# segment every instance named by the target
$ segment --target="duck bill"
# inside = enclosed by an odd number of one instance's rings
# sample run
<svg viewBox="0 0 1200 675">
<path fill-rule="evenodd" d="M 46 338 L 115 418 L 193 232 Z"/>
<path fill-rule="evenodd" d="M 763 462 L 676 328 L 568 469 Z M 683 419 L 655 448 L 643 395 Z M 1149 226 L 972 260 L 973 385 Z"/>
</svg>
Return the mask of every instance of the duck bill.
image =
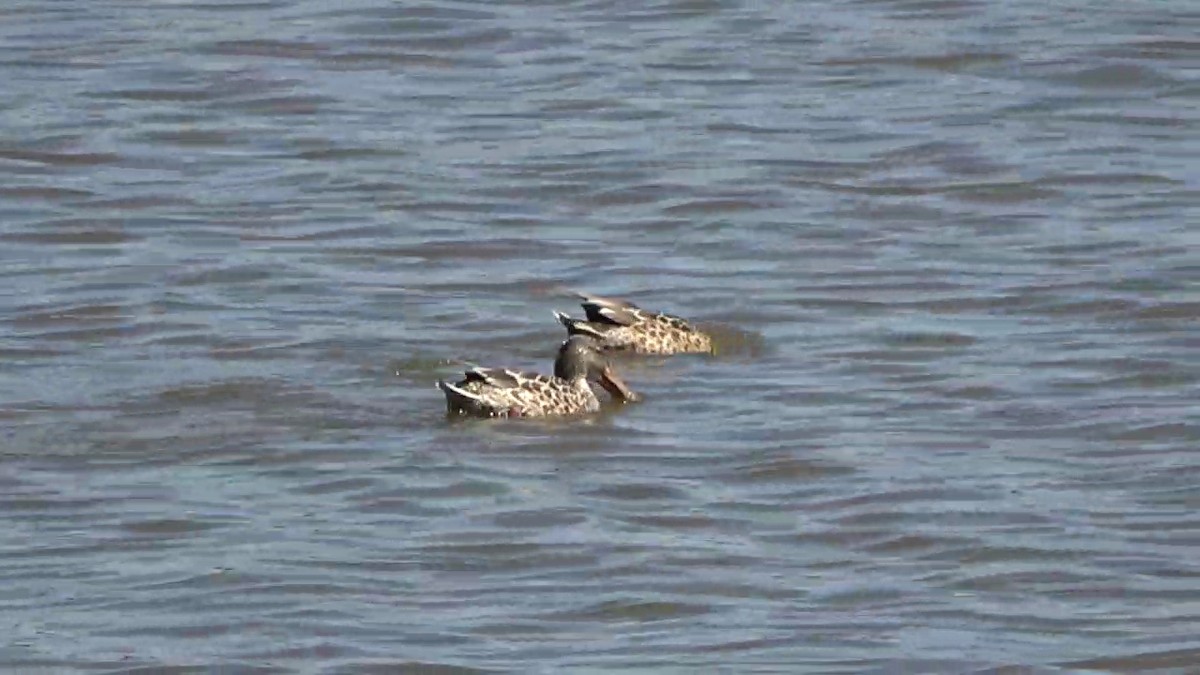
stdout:
<svg viewBox="0 0 1200 675">
<path fill-rule="evenodd" d="M 610 367 L 606 367 L 601 372 L 600 383 L 612 396 L 626 402 L 637 401 L 640 397 L 627 386 L 623 381 Z"/>
</svg>

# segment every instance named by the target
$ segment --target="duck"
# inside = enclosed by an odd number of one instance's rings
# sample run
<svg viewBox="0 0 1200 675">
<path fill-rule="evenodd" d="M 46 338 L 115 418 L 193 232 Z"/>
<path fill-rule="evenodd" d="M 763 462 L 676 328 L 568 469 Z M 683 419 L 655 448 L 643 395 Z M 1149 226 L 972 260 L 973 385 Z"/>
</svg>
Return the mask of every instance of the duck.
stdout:
<svg viewBox="0 0 1200 675">
<path fill-rule="evenodd" d="M 555 316 L 571 336 L 581 335 L 591 337 L 598 341 L 602 351 L 630 351 L 641 354 L 713 353 L 713 338 L 680 317 L 647 310 L 627 301 L 576 292 L 587 319 L 576 319 L 562 312 L 555 311 Z"/>
<path fill-rule="evenodd" d="M 571 415 L 598 412 L 602 404 L 589 382 L 598 381 L 616 401 L 631 402 L 640 400 L 641 396 L 630 389 L 616 373 L 604 357 L 599 343 L 591 336 L 575 335 L 562 342 L 556 356 L 553 375 L 521 372 L 504 368 L 471 368 L 465 372 L 465 378 L 455 384 L 439 379 L 437 387 L 445 394 L 448 415 L 488 418 L 501 417 L 539 417 Z"/>
</svg>

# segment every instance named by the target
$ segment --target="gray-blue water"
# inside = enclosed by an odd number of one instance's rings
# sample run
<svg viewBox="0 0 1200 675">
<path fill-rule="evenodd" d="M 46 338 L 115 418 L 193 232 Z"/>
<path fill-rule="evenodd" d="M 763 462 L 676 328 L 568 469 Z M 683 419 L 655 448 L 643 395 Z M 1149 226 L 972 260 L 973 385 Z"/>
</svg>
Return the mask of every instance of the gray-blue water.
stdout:
<svg viewBox="0 0 1200 675">
<path fill-rule="evenodd" d="M 1121 3 L 937 0 L 806 2 L 147 2 L 17 0 L 0 11 L 0 663 L 11 672 L 561 673 L 566 672 L 942 673 L 1000 669 L 1197 672 L 1200 650 L 1200 15 L 1189 0 Z M 622 360 L 621 373 L 646 399 L 579 422 L 447 422 L 436 379 L 458 375 L 461 360 L 547 371 L 563 332 L 551 310 L 578 311 L 565 287 L 626 298 L 718 327 L 726 341 L 719 355 Z"/>
</svg>

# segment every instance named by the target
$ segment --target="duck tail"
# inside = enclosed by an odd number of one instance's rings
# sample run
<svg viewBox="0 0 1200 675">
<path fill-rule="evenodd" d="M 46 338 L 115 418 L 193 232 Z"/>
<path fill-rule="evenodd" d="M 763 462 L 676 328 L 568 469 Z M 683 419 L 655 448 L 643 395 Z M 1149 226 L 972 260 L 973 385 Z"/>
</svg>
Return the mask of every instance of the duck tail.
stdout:
<svg viewBox="0 0 1200 675">
<path fill-rule="evenodd" d="M 603 332 L 594 326 L 583 320 L 575 319 L 562 312 L 556 311 L 554 313 L 557 320 L 565 327 L 570 335 L 583 335 L 599 339 L 603 339 L 605 336 Z"/>
<path fill-rule="evenodd" d="M 453 413 L 466 411 L 478 408 L 483 405 L 483 401 L 478 396 L 444 380 L 439 379 L 437 383 L 438 388 L 445 394 L 448 412 Z"/>
</svg>

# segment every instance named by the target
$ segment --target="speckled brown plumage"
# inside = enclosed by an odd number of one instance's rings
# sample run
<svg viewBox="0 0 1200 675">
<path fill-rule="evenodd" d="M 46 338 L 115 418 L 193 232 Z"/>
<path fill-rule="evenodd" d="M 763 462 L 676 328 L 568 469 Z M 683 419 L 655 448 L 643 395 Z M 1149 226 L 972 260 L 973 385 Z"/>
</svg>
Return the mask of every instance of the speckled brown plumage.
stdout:
<svg viewBox="0 0 1200 675">
<path fill-rule="evenodd" d="M 616 398 L 626 401 L 638 400 L 638 395 L 630 391 L 599 354 L 599 346 L 592 337 L 573 336 L 563 343 L 556 358 L 554 376 L 522 372 L 500 368 L 473 368 L 467 371 L 464 379 L 454 384 L 439 380 L 438 385 L 445 395 L 448 413 L 478 417 L 534 417 L 564 415 L 597 412 L 601 402 L 588 382 L 589 378 L 597 379 Z"/>
<path fill-rule="evenodd" d="M 600 401 L 586 380 L 582 378 L 570 381 L 550 376 L 499 369 L 475 369 L 466 372 L 466 378 L 454 385 L 439 383 L 447 396 L 448 412 L 478 417 L 533 417 L 596 412 L 600 407 Z M 463 396 L 463 391 L 471 396 Z"/>
<path fill-rule="evenodd" d="M 565 314 L 556 311 L 556 317 L 567 328 L 569 335 L 588 335 L 598 340 L 605 351 L 628 351 L 645 354 L 710 353 L 714 350 L 711 337 L 679 317 L 659 312 L 650 312 L 626 301 L 580 294 L 581 304 L 587 316 L 586 320 L 572 318 Z"/>
</svg>

